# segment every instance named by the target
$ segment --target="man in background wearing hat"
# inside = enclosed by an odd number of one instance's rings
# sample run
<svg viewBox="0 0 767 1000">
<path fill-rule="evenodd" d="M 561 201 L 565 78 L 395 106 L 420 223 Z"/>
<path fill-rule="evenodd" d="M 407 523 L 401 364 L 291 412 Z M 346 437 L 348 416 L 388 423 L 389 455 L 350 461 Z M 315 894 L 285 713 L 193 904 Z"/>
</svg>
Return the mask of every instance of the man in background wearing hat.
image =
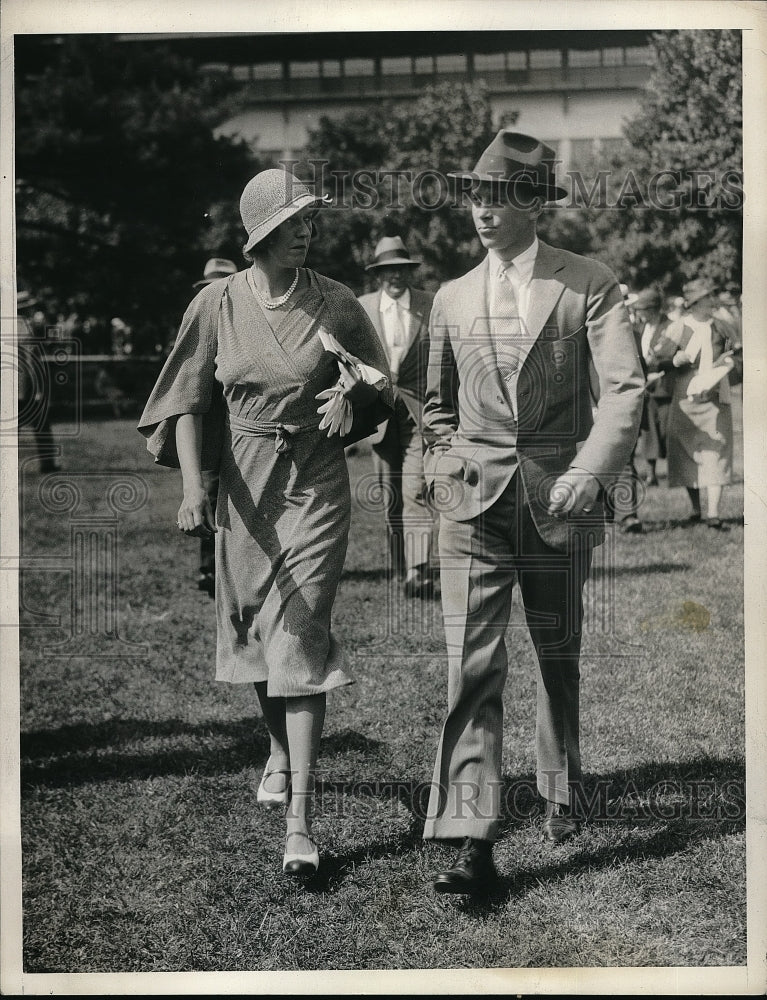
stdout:
<svg viewBox="0 0 767 1000">
<path fill-rule="evenodd" d="M 404 590 L 407 596 L 428 596 L 433 588 L 430 564 L 433 517 L 424 497 L 425 485 L 423 465 L 422 411 L 425 394 L 428 357 L 428 325 L 433 298 L 431 294 L 411 286 L 411 276 L 421 262 L 410 257 L 400 236 L 383 237 L 376 245 L 373 260 L 365 269 L 376 276 L 379 290 L 358 298 L 370 318 L 384 347 L 391 370 L 395 402 L 394 413 L 371 438 L 374 467 L 386 508 L 386 523 L 392 569 L 397 576 L 404 579 Z"/>
<path fill-rule="evenodd" d="M 589 572 L 592 550 L 605 537 L 605 493 L 620 475 L 637 440 L 644 383 L 636 342 L 617 279 L 605 265 L 546 245 L 537 238 L 537 220 L 545 203 L 567 196 L 554 182 L 554 151 L 530 136 L 501 129 L 472 172 L 453 174 L 471 200 L 474 225 L 487 254 L 477 268 L 440 288 L 434 300 L 430 329 L 431 344 L 424 421 L 426 474 L 440 518 L 439 541 L 443 612 L 449 665 L 448 712 L 440 738 L 424 832 L 425 838 L 464 839 L 453 866 L 435 876 L 436 891 L 462 893 L 485 890 L 496 876 L 491 847 L 498 835 L 502 798 L 503 691 L 508 669 L 506 638 L 514 583 L 518 583 L 539 665 L 536 733 L 537 787 L 546 803 L 543 836 L 554 844 L 577 832 L 578 792 L 582 778 L 579 739 L 579 661 L 583 587 Z"/>
<path fill-rule="evenodd" d="M 211 533 L 206 537 L 200 537 L 200 562 L 197 588 L 207 593 L 212 599 L 215 595 L 215 534 Z M 193 287 L 198 290 L 205 287 L 215 280 L 228 276 L 237 272 L 236 264 L 232 260 L 216 257 L 208 260 L 205 265 L 202 278 L 194 283 Z M 206 491 L 211 506 L 212 516 L 215 517 L 216 504 L 220 479 L 216 471 L 202 470 L 203 485 Z"/>
<path fill-rule="evenodd" d="M 640 452 L 648 467 L 645 483 L 649 486 L 658 486 L 656 464 L 659 459 L 665 459 L 667 454 L 667 437 L 668 417 L 671 398 L 671 389 L 668 378 L 664 373 L 670 367 L 669 362 L 660 362 L 657 352 L 665 331 L 671 321 L 663 310 L 663 299 L 659 289 L 652 287 L 639 292 L 633 305 L 640 339 L 640 348 L 645 365 L 647 381 L 645 393 L 645 417 L 640 435 Z"/>
</svg>

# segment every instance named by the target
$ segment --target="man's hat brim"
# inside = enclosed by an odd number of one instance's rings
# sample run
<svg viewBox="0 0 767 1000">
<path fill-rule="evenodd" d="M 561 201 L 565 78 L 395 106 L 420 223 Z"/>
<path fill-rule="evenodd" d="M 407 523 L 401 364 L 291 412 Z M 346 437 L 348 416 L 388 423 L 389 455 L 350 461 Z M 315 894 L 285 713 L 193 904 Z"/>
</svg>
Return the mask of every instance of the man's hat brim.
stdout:
<svg viewBox="0 0 767 1000">
<path fill-rule="evenodd" d="M 381 267 L 406 265 L 416 267 L 420 265 L 423 261 L 399 257 L 386 260 L 382 260 L 368 264 L 365 268 L 366 271 L 374 270 Z"/>
<path fill-rule="evenodd" d="M 507 186 L 512 185 L 531 193 L 532 195 L 544 197 L 548 200 L 560 200 L 568 197 L 568 192 L 563 188 L 555 184 L 543 185 L 526 176 L 507 176 L 496 173 L 487 173 L 480 171 L 457 171 L 448 172 L 447 176 L 454 179 L 468 179 L 477 182 L 487 182 L 501 186 Z"/>
</svg>

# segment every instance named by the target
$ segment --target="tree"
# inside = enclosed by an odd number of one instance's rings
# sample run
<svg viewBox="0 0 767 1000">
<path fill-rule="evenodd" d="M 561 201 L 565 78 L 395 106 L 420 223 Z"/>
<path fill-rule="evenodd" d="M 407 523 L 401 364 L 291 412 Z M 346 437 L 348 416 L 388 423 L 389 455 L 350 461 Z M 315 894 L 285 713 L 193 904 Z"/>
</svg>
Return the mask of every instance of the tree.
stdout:
<svg viewBox="0 0 767 1000">
<path fill-rule="evenodd" d="M 490 105 L 484 85 L 443 85 L 429 88 L 412 104 L 385 102 L 369 110 L 350 113 L 339 119 L 321 118 L 319 127 L 310 134 L 307 177 L 333 198 L 333 206 L 321 211 L 318 221 L 320 236 L 312 245 L 310 262 L 319 270 L 343 281 L 361 293 L 367 281 L 363 266 L 371 259 L 374 243 L 383 235 L 401 234 L 411 254 L 423 260 L 418 284 L 435 287 L 441 282 L 461 274 L 476 262 L 480 251 L 470 214 L 456 197 L 446 175 L 455 169 L 471 169 L 495 133 Z"/>
<path fill-rule="evenodd" d="M 716 282 L 740 281 L 742 264 L 742 108 L 741 41 L 738 31 L 706 30 L 658 32 L 651 37 L 654 66 L 637 114 L 625 126 L 626 148 L 608 163 L 592 163 L 585 188 L 592 194 L 599 169 L 609 170 L 605 203 L 599 193 L 590 208 L 572 208 L 572 199 L 563 211 L 552 213 L 543 226 L 550 239 L 599 257 L 612 266 L 623 280 L 635 287 L 658 283 L 675 293 L 688 278 L 702 274 Z"/>
<path fill-rule="evenodd" d="M 238 194 L 256 167 L 248 147 L 212 135 L 230 91 L 229 85 L 198 76 L 192 64 L 163 49 L 120 43 L 109 35 L 66 36 L 39 75 L 18 75 L 16 108 L 17 260 L 24 282 L 44 297 L 50 313 L 74 310 L 99 316 L 121 316 L 139 331 L 175 327 L 208 255 L 238 256 L 242 229 L 236 211 Z"/>
</svg>

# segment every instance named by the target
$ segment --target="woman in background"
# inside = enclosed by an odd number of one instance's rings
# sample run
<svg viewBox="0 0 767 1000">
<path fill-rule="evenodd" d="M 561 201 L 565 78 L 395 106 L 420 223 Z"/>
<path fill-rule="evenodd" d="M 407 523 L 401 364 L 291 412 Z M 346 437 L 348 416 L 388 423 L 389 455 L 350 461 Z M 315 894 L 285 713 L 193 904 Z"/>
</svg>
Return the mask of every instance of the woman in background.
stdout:
<svg viewBox="0 0 767 1000">
<path fill-rule="evenodd" d="M 691 523 L 702 520 L 700 490 L 706 488 L 706 523 L 712 530 L 727 530 L 718 513 L 723 487 L 731 482 L 733 430 L 730 400 L 730 379 L 742 379 L 742 355 L 735 328 L 713 314 L 716 305 L 713 295 L 715 287 L 704 279 L 695 279 L 684 286 L 685 313 L 668 327 L 656 350 L 658 362 L 671 364 L 672 396 L 668 425 L 668 485 L 686 487 L 692 506 Z M 700 376 L 698 382 L 712 386 L 696 393 L 693 378 Z"/>
</svg>

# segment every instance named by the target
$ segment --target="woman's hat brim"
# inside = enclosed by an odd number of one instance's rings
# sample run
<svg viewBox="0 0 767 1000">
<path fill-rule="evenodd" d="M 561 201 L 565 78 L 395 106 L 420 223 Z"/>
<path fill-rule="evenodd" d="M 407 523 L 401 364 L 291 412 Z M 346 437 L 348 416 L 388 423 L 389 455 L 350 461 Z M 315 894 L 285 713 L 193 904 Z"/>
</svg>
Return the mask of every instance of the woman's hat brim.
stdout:
<svg viewBox="0 0 767 1000">
<path fill-rule="evenodd" d="M 279 210 L 261 223 L 249 234 L 248 239 L 243 249 L 243 253 L 248 252 L 281 224 L 301 210 L 312 205 L 320 206 L 329 204 L 332 200 L 329 195 L 317 196 L 310 194 L 302 194 L 286 205 L 282 205 Z"/>
<path fill-rule="evenodd" d="M 507 185 L 511 184 L 522 187 L 536 195 L 544 196 L 549 200 L 560 200 L 568 197 L 568 192 L 563 188 L 556 185 L 542 185 L 525 176 L 514 177 L 500 176 L 496 173 L 488 173 L 472 171 L 448 172 L 447 176 L 454 179 L 470 179 L 476 182 L 487 182 L 499 185 Z"/>
</svg>

